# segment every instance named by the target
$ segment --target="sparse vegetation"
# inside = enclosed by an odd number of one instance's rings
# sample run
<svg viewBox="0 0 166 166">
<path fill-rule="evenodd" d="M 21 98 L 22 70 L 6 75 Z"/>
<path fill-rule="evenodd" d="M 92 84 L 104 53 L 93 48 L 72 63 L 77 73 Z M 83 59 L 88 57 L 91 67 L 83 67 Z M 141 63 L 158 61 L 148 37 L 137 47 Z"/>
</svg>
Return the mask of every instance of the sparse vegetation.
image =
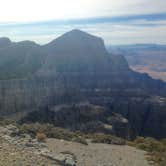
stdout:
<svg viewBox="0 0 166 166">
<path fill-rule="evenodd" d="M 13 120 L 0 117 L 0 125 L 3 126 L 11 124 L 15 124 L 16 126 L 16 122 Z"/>
<path fill-rule="evenodd" d="M 76 136 L 78 137 L 73 137 L 72 140 L 73 142 L 77 142 L 85 145 L 89 145 L 88 144 L 86 140 L 83 136 Z"/>
<path fill-rule="evenodd" d="M 50 124 L 45 124 L 34 123 L 30 124 L 24 124 L 21 126 L 20 127 L 20 132 L 23 133 L 27 133 L 31 135 L 33 137 L 34 137 L 39 133 L 45 134 L 46 137 L 51 138 L 63 139 L 69 141 L 77 142 L 87 145 L 86 139 L 81 135 L 80 135 L 77 133 L 72 132 L 65 129 L 60 128 L 56 127 L 54 127 L 54 126 Z"/>
<path fill-rule="evenodd" d="M 64 140 L 76 142 L 87 145 L 87 143 L 86 139 L 89 139 L 93 141 L 91 142 L 98 143 L 114 144 L 119 145 L 125 145 L 126 143 L 127 142 L 123 139 L 112 135 L 104 134 L 84 134 L 78 131 L 79 132 L 72 132 L 66 129 L 61 128 L 53 126 L 54 125 L 48 124 L 32 123 L 30 124 L 24 124 L 21 126 L 20 127 L 20 132 L 23 133 L 27 133 L 34 137 L 38 134 L 36 133 L 41 133 L 45 134 L 45 136 L 49 138 L 64 139 Z"/>
<path fill-rule="evenodd" d="M 165 166 L 166 164 L 166 139 L 158 140 L 157 140 L 153 138 L 150 138 L 138 137 L 132 142 L 127 143 L 131 146 L 138 147 L 136 148 L 141 149 L 147 151 L 148 153 L 147 152 L 148 156 L 147 159 L 154 162 L 157 166 Z"/>
<path fill-rule="evenodd" d="M 101 143 L 112 144 L 121 145 L 125 145 L 126 143 L 127 142 L 123 139 L 112 135 L 100 134 L 95 134 L 91 135 L 88 135 L 87 137 L 93 140 L 91 141 L 94 143 Z"/>
</svg>

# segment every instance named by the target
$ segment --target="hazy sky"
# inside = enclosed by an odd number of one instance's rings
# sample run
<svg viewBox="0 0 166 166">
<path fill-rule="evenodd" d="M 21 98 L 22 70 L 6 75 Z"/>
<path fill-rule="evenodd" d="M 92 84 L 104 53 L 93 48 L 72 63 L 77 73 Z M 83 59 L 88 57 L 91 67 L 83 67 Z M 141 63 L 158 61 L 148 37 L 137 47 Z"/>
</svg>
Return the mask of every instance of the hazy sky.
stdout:
<svg viewBox="0 0 166 166">
<path fill-rule="evenodd" d="M 0 0 L 0 36 L 6 36 L 16 41 L 28 39 L 29 40 L 33 40 L 39 43 L 46 43 L 65 32 L 75 28 L 81 29 L 104 38 L 106 44 L 121 44 L 144 43 L 155 43 L 166 44 L 166 0 Z"/>
</svg>

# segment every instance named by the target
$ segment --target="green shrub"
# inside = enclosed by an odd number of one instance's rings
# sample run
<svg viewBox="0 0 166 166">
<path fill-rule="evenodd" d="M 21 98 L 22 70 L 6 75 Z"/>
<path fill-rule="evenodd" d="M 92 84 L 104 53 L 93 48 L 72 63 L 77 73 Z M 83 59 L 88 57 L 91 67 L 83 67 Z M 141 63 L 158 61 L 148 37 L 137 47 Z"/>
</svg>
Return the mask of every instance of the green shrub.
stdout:
<svg viewBox="0 0 166 166">
<path fill-rule="evenodd" d="M 134 141 L 134 143 L 139 144 L 140 143 L 144 143 L 145 139 L 144 137 L 137 137 Z"/>
<path fill-rule="evenodd" d="M 125 145 L 126 143 L 127 142 L 123 139 L 112 135 L 100 134 L 94 134 L 91 138 L 93 143 L 101 143 L 112 144 L 121 145 Z"/>
<path fill-rule="evenodd" d="M 0 124 L 1 126 L 5 126 L 11 124 L 17 125 L 16 124 L 16 122 L 14 120 L 1 117 L 0 118 Z"/>
<path fill-rule="evenodd" d="M 161 139 L 160 142 L 164 145 L 166 146 L 166 137 L 165 139 Z"/>
<path fill-rule="evenodd" d="M 140 149 L 144 150 L 148 152 L 164 152 L 166 150 L 162 143 L 161 142 L 156 140 L 157 139 L 151 138 L 141 138 L 141 140 L 139 136 L 134 142 L 137 148 L 138 147 Z"/>
<path fill-rule="evenodd" d="M 19 129 L 20 129 L 20 133 L 27 133 L 31 135 L 33 137 L 35 137 L 38 132 L 45 132 L 45 128 L 47 128 L 45 126 L 38 123 L 33 123 L 35 124 L 25 124 L 21 125 Z"/>
<path fill-rule="evenodd" d="M 85 138 L 80 136 L 76 137 L 73 137 L 72 140 L 73 142 L 77 142 L 85 145 L 89 145 L 88 144 Z"/>
</svg>

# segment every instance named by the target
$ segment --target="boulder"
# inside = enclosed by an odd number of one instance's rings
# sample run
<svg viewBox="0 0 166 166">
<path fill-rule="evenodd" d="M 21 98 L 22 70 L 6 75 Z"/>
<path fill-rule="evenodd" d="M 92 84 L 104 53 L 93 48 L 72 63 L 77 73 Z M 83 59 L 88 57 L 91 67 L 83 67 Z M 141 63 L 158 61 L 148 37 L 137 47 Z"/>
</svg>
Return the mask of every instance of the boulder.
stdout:
<svg viewBox="0 0 166 166">
<path fill-rule="evenodd" d="M 50 152 L 43 150 L 45 151 L 41 151 L 40 154 L 40 155 L 45 157 L 56 162 L 58 164 L 65 166 L 76 166 L 76 160 L 74 155 L 70 154 L 66 154 L 62 153 L 58 154 L 54 154 Z"/>
</svg>

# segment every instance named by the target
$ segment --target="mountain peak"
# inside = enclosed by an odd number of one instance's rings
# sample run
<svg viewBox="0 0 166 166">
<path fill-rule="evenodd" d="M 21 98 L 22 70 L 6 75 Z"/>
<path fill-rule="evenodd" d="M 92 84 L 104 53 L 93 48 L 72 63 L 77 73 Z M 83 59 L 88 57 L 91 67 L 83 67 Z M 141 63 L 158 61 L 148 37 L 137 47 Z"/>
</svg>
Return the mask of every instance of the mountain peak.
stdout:
<svg viewBox="0 0 166 166">
<path fill-rule="evenodd" d="M 0 48 L 7 47 L 12 43 L 10 39 L 6 37 L 1 37 L 0 40 Z"/>
<path fill-rule="evenodd" d="M 10 41 L 10 39 L 6 37 L 0 37 L 0 41 Z"/>
<path fill-rule="evenodd" d="M 70 37 L 71 36 L 73 38 L 84 39 L 82 38 L 86 39 L 85 38 L 91 39 L 89 38 L 100 39 L 101 41 L 101 38 L 95 36 L 81 30 L 77 29 L 74 29 L 62 35 L 61 37 Z"/>
<path fill-rule="evenodd" d="M 82 31 L 78 29 L 74 29 L 64 34 L 46 45 L 44 46 L 49 47 L 49 50 L 53 49 L 54 50 L 64 51 L 65 49 L 66 53 L 68 50 L 68 53 L 73 52 L 73 50 L 77 51 L 78 52 L 82 51 L 87 52 L 89 52 L 89 50 L 96 52 L 100 50 L 100 53 L 105 55 L 106 51 L 103 40 L 100 38 L 92 35 L 86 32 Z M 93 54 L 92 52 L 90 53 Z"/>
<path fill-rule="evenodd" d="M 49 43 L 43 47 L 43 50 L 47 51 L 48 57 L 47 56 L 47 61 L 46 63 L 48 68 L 53 69 L 56 65 L 52 62 L 56 62 L 59 66 L 54 70 L 62 72 L 96 72 L 118 70 L 118 71 L 122 69 L 123 67 L 123 70 L 128 70 L 128 66 L 126 61 L 120 56 L 114 57 L 116 56 L 110 55 L 109 54 L 106 49 L 103 41 L 101 38 L 97 37 L 80 30 L 76 29 L 73 30 L 68 32 L 59 37 L 50 43 Z"/>
<path fill-rule="evenodd" d="M 39 45 L 32 41 L 26 40 L 19 42 L 16 44 L 27 46 L 39 46 Z"/>
<path fill-rule="evenodd" d="M 77 45 L 78 44 L 83 43 L 85 44 L 86 42 L 90 43 L 88 42 L 93 42 L 97 41 L 104 44 L 103 40 L 100 38 L 90 34 L 86 32 L 82 31 L 78 29 L 74 29 L 70 31 L 65 33 L 59 37 L 55 39 L 51 42 L 46 45 L 54 45 L 63 42 L 68 43 L 70 46 L 72 43 Z"/>
<path fill-rule="evenodd" d="M 85 33 L 83 34 L 87 33 L 79 29 L 74 29 L 66 33 Z"/>
<path fill-rule="evenodd" d="M 70 34 L 75 35 L 81 35 L 92 36 L 92 35 L 84 31 L 78 29 L 74 29 L 70 31 L 65 33 L 64 35 Z"/>
</svg>

